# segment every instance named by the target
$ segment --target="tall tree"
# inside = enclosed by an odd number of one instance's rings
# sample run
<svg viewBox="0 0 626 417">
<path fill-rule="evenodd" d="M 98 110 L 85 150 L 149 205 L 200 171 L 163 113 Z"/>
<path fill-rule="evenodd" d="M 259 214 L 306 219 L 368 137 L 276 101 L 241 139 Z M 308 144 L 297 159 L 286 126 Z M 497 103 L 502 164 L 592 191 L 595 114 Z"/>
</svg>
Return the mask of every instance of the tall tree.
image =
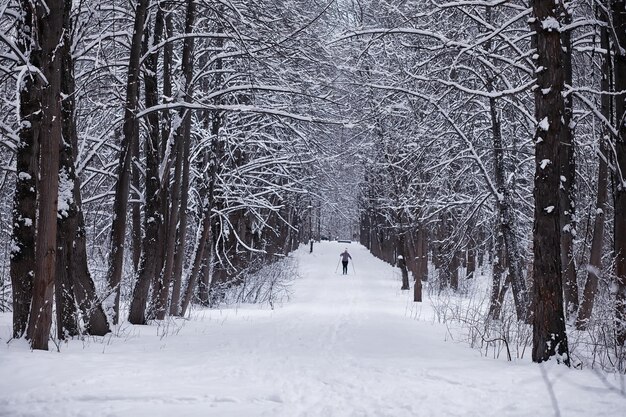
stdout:
<svg viewBox="0 0 626 417">
<path fill-rule="evenodd" d="M 30 12 L 34 18 L 38 43 L 41 55 L 39 70 L 46 81 L 41 88 L 41 131 L 46 131 L 46 139 L 40 141 L 40 145 L 37 222 L 36 235 L 35 270 L 33 286 L 33 297 L 27 332 L 32 348 L 47 350 L 52 318 L 53 294 L 55 275 L 57 218 L 57 206 L 59 178 L 59 149 L 62 139 L 61 84 L 61 55 L 58 51 L 61 45 L 64 26 L 65 0 L 50 0 L 45 3 L 39 2 L 35 5 L 31 2 L 25 7 L 35 7 Z"/>
<path fill-rule="evenodd" d="M 162 320 L 167 312 L 170 292 L 170 283 L 174 280 L 174 292 L 172 301 L 175 305 L 179 305 L 179 293 L 181 284 L 183 259 L 185 255 L 185 246 L 187 227 L 187 207 L 189 187 L 189 158 L 191 143 L 191 109 L 181 110 L 182 123 L 176 135 L 176 161 L 174 179 L 174 187 L 172 191 L 171 206 L 169 217 L 168 232 L 169 237 L 167 247 L 163 272 L 159 279 L 156 289 L 155 300 L 155 310 L 156 318 Z M 180 98 L 186 103 L 191 103 L 193 98 L 193 75 L 194 37 L 190 36 L 193 32 L 195 21 L 195 0 L 187 0 L 185 19 L 185 34 L 188 35 L 183 42 L 182 60 L 183 90 Z"/>
<path fill-rule="evenodd" d="M 160 117 L 158 112 L 153 112 L 146 117 L 148 130 L 144 147 L 146 158 L 145 193 L 144 216 L 144 233 L 142 244 L 141 257 L 137 274 L 137 279 L 134 291 L 147 294 L 151 283 L 155 281 L 160 271 L 162 263 L 159 241 L 159 234 L 162 230 L 165 214 L 161 210 L 163 206 L 162 200 L 166 199 L 165 187 L 161 188 L 160 171 L 161 141 L 166 142 L 167 138 L 161 137 Z M 153 35 L 148 37 L 153 43 L 147 47 L 155 49 L 148 53 L 145 65 L 144 81 L 145 85 L 145 103 L 147 108 L 158 104 L 158 65 L 159 49 L 155 48 L 161 40 L 165 25 L 165 1 L 160 1 L 154 19 Z"/>
<path fill-rule="evenodd" d="M 624 119 L 626 114 L 626 0 L 611 0 L 611 8 L 615 37 L 615 56 L 614 73 L 615 91 L 620 93 L 616 96 L 616 120 L 618 124 L 619 134 L 615 142 L 614 148 L 616 167 L 614 174 L 615 184 L 614 221 L 614 238 L 616 289 L 616 318 L 615 316 L 616 326 L 617 343 L 623 346 L 626 342 L 626 123 Z"/>
<path fill-rule="evenodd" d="M 78 152 L 78 138 L 76 117 L 75 61 L 72 48 L 75 30 L 72 17 L 72 1 L 65 1 L 66 10 L 63 36 L 61 77 L 63 141 L 60 147 L 59 198 L 57 236 L 56 280 L 55 287 L 59 338 L 63 337 L 68 327 L 63 324 L 74 325 L 77 316 L 76 307 L 81 311 L 86 334 L 103 335 L 110 331 L 108 321 L 95 287 L 88 265 L 85 223 L 82 205 L 81 182 L 76 170 L 76 156 Z"/>
<path fill-rule="evenodd" d="M 566 318 L 574 318 L 579 306 L 578 288 L 576 272 L 574 261 L 574 241 L 576 234 L 576 166 L 573 121 L 573 96 L 571 93 L 564 96 L 563 128 L 562 126 L 559 150 L 560 196 L 561 262 Z M 561 30 L 562 66 L 565 86 L 572 87 L 573 79 L 571 30 Z M 571 2 L 565 1 L 558 4 L 557 15 L 562 26 L 566 27 L 572 23 L 572 17 L 569 8 Z"/>
<path fill-rule="evenodd" d="M 108 284 L 113 293 L 113 321 L 116 325 L 119 320 L 120 298 L 120 287 L 124 256 L 124 244 L 126 233 L 127 210 L 130 186 L 131 164 L 136 140 L 137 142 L 138 123 L 136 117 L 136 113 L 138 109 L 140 62 L 143 36 L 147 10 L 150 0 L 138 0 L 136 8 L 128 62 L 128 74 L 126 86 L 126 98 L 124 110 L 123 136 L 116 177 L 113 223 L 111 229 L 110 246 L 107 277 Z"/>
<path fill-rule="evenodd" d="M 35 254 L 35 230 L 36 224 L 38 153 L 41 119 L 40 89 L 43 81 L 39 79 L 40 74 L 33 72 L 25 73 L 19 94 L 20 98 L 20 115 L 19 140 L 16 152 L 16 187 L 13 199 L 12 226 L 12 243 L 10 259 L 10 271 L 13 299 L 13 337 L 20 338 L 26 330 L 32 297 L 32 283 L 34 274 Z M 17 23 L 17 45 L 24 56 L 31 61 L 26 63 L 41 68 L 41 55 L 38 46 L 38 37 L 34 11 L 29 0 L 21 0 L 20 5 L 20 18 Z"/>
<path fill-rule="evenodd" d="M 559 188 L 560 184 L 559 165 L 559 142 L 565 129 L 563 116 L 565 111 L 563 95 L 564 87 L 563 58 L 556 0 L 534 0 L 532 6 L 533 10 L 532 27 L 534 31 L 537 62 L 537 85 L 534 92 L 535 100 L 535 117 L 538 122 L 534 138 L 535 144 L 535 175 L 534 184 L 535 212 L 533 234 L 533 251 L 534 255 L 533 272 L 533 341 L 532 358 L 534 362 L 544 362 L 557 355 L 564 363 L 569 365 L 569 355 L 563 307 L 563 287 L 560 257 Z"/>
<path fill-rule="evenodd" d="M 611 136 L 609 127 L 603 122 L 598 149 L 598 160 L 597 189 L 592 240 L 589 258 L 589 266 L 581 301 L 576 320 L 576 327 L 580 330 L 586 329 L 592 314 L 602 268 L 602 251 L 604 243 L 605 215 L 608 195 L 608 167 L 607 163 L 608 153 L 607 143 Z M 611 123 L 613 111 L 612 106 L 611 88 L 612 72 L 611 57 L 608 28 L 604 25 L 600 30 L 602 54 L 601 79 L 601 112 L 606 122 Z"/>
</svg>

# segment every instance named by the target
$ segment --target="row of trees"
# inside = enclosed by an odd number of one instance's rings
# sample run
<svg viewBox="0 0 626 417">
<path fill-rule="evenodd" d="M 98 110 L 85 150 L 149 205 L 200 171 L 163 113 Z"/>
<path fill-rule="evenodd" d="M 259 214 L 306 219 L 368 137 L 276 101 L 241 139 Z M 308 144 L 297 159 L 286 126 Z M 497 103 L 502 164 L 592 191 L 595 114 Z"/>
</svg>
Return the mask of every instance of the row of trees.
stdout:
<svg viewBox="0 0 626 417">
<path fill-rule="evenodd" d="M 408 270 L 415 278 L 415 301 L 421 301 L 421 280 L 427 279 L 429 258 L 438 273 L 433 276 L 440 288 L 458 289 L 460 276 L 472 277 L 477 265 L 491 253 L 493 261 L 493 285 L 488 318 L 499 319 L 505 294 L 511 289 L 518 320 L 534 324 L 533 359 L 539 363 L 556 355 L 569 364 L 566 323 L 583 330 L 594 326 L 593 306 L 600 300 L 613 306 L 612 341 L 618 348 L 626 342 L 626 281 L 625 212 L 626 133 L 623 122 L 625 93 L 624 40 L 626 14 L 623 1 L 581 0 L 564 1 L 535 0 L 530 3 L 523 1 L 406 2 L 394 7 L 379 1 L 353 2 L 353 27 L 337 38 L 361 52 L 352 56 L 360 99 L 366 102 L 370 121 L 362 133 L 369 137 L 361 196 L 361 241 L 376 255 L 403 269 L 403 289 L 409 289 Z"/>
<path fill-rule="evenodd" d="M 12 207 L 11 218 L 3 218 L 10 255 L 14 338 L 26 336 L 34 349 L 47 349 L 55 310 L 58 339 L 82 334 L 103 335 L 126 316 L 131 324 L 146 324 L 149 320 L 184 315 L 192 301 L 207 305 L 220 301 L 224 289 L 239 284 L 244 277 L 292 251 L 300 241 L 310 238 L 313 220 L 321 215 L 310 207 L 320 204 L 319 195 L 312 193 L 324 179 L 316 172 L 328 154 L 327 142 L 334 124 L 319 124 L 334 117 L 332 92 L 318 78 L 331 77 L 334 70 L 322 45 L 328 5 L 280 1 L 140 0 L 136 2 L 51 0 L 40 2 L 10 0 L 0 7 L 1 40 L 4 50 L 0 57 L 2 100 L 1 125 L 3 166 L 2 205 Z"/>
<path fill-rule="evenodd" d="M 339 2 L 282 1 L 138 0 L 135 4 L 114 0 L 106 2 L 58 0 L 39 2 L 8 0 L 1 10 L 0 86 L 6 99 L 0 105 L 3 171 L 0 183 L 5 255 L 9 255 L 15 337 L 27 336 L 34 348 L 47 348 L 54 305 L 58 338 L 84 333 L 104 334 L 126 314 L 134 325 L 185 313 L 193 300 L 206 305 L 220 301 L 222 291 L 313 236 L 355 234 L 350 212 L 341 206 L 355 199 L 351 184 L 359 183 L 360 239 L 374 254 L 401 267 L 404 290 L 413 274 L 415 301 L 422 301 L 421 283 L 435 266 L 437 288 L 456 287 L 489 259 L 494 266 L 489 319 L 499 319 L 507 293 L 511 293 L 518 320 L 534 324 L 533 358 L 538 362 L 559 354 L 568 363 L 566 323 L 585 330 L 595 327 L 594 303 L 613 305 L 613 341 L 619 348 L 626 340 L 626 226 L 624 94 L 624 2 L 603 0 L 451 2 L 403 2 L 391 5 L 382 0 Z"/>
</svg>

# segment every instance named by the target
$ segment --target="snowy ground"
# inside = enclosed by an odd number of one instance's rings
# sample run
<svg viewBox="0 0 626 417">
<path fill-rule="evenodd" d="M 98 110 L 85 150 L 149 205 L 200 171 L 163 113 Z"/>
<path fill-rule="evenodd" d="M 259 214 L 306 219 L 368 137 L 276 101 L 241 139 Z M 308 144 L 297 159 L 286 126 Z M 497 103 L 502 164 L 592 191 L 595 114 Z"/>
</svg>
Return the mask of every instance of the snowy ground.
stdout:
<svg viewBox="0 0 626 417">
<path fill-rule="evenodd" d="M 0 416 L 220 416 L 349 417 L 458 416 L 557 416 L 555 402 L 561 416 L 623 416 L 626 409 L 626 397 L 608 389 L 594 372 L 570 370 L 562 366 L 539 367 L 526 360 L 514 362 L 484 358 L 464 344 L 445 341 L 446 328 L 425 318 L 431 315 L 428 302 L 415 309 L 409 293 L 401 293 L 392 268 L 371 256 L 361 245 L 331 243 L 316 245 L 313 255 L 306 250 L 298 251 L 300 278 L 294 282 L 292 300 L 274 310 L 252 307 L 196 311 L 190 320 L 170 321 L 160 326 L 122 326 L 113 336 L 63 344 L 58 352 L 31 352 L 22 340 L 0 345 Z M 356 275 L 343 276 L 334 273 L 339 254 L 347 245 L 355 261 Z M 10 334 L 10 315 L 0 315 L 0 340 L 6 342 Z M 551 399 L 545 378 L 549 380 L 556 400 Z"/>
</svg>

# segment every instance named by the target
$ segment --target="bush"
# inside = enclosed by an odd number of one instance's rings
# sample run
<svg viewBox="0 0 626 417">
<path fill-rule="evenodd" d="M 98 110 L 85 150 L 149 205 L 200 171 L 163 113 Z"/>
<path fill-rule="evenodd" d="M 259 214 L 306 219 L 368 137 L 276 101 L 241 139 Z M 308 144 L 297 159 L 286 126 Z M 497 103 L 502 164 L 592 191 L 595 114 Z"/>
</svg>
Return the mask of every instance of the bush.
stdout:
<svg viewBox="0 0 626 417">
<path fill-rule="evenodd" d="M 289 300 L 291 283 L 297 276 L 297 262 L 293 257 L 287 256 L 277 261 L 269 262 L 260 259 L 229 281 L 211 285 L 211 306 L 215 306 L 221 303 L 228 304 L 248 303 L 253 304 L 268 304 L 272 309 L 277 304 Z"/>
</svg>

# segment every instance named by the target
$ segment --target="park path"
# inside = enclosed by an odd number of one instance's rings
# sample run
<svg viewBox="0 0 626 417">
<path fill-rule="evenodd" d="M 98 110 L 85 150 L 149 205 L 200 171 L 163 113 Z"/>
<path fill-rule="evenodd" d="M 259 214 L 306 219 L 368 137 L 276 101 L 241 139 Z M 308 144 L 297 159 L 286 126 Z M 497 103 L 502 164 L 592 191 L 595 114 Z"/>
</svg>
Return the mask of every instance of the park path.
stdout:
<svg viewBox="0 0 626 417">
<path fill-rule="evenodd" d="M 321 242 L 311 253 L 304 247 L 295 253 L 299 277 L 292 283 L 290 300 L 272 310 L 255 306 L 195 311 L 189 320 L 169 320 L 159 325 L 141 326 L 122 325 L 113 336 L 83 341 L 72 341 L 61 346 L 61 352 L 31 352 L 21 340 L 0 346 L 0 416 L 138 416 L 295 417 L 546 416 L 556 415 L 546 379 L 554 393 L 560 416 L 621 416 L 626 408 L 626 398 L 608 390 L 594 374 L 551 365 L 541 368 L 525 360 L 513 362 L 485 358 L 465 344 L 449 340 L 446 327 L 433 321 L 429 302 L 414 304 L 409 293 L 399 291 L 399 277 L 392 267 L 373 257 L 365 248 L 355 243 Z M 335 272 L 340 253 L 347 247 L 355 261 L 346 277 Z M 0 316 L 0 335 L 5 342 L 10 332 L 10 315 Z"/>
</svg>

